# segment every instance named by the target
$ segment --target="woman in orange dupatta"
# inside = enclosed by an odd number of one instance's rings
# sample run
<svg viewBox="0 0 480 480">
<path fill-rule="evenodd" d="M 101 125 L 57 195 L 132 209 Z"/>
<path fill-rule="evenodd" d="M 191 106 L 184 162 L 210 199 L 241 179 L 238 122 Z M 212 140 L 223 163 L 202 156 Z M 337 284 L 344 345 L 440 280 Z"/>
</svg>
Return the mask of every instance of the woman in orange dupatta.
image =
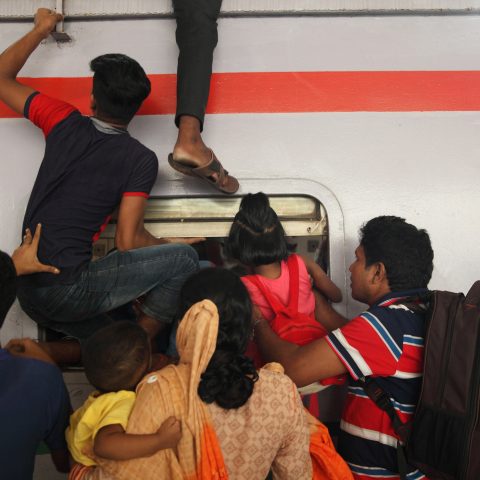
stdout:
<svg viewBox="0 0 480 480">
<path fill-rule="evenodd" d="M 100 466 L 82 478 L 90 480 L 147 480 L 151 479 L 188 480 L 264 480 L 270 469 L 274 479 L 289 480 L 349 480 L 353 478 L 346 464 L 336 452 L 326 428 L 304 409 L 295 386 L 284 373 L 280 364 L 269 364 L 256 373 L 251 360 L 244 355 L 252 330 L 252 308 L 248 293 L 239 278 L 233 273 L 225 269 L 215 268 L 202 270 L 188 279 L 181 292 L 182 311 L 186 311 L 177 331 L 177 347 L 180 357 L 178 365 L 170 365 L 145 377 L 137 388 L 137 398 L 127 429 L 127 433 L 146 433 L 155 431 L 167 417 L 174 416 L 182 421 L 182 437 L 176 449 L 159 451 L 151 457 L 121 462 L 97 460 Z"/>
</svg>

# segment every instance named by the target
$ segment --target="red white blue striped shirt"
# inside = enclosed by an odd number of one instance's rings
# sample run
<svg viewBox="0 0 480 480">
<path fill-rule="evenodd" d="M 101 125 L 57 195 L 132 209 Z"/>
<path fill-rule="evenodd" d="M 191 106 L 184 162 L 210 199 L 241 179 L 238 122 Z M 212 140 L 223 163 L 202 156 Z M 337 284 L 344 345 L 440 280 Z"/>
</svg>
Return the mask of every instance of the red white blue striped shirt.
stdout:
<svg viewBox="0 0 480 480">
<path fill-rule="evenodd" d="M 424 289 L 390 293 L 345 326 L 330 333 L 326 338 L 328 343 L 345 366 L 353 380 L 363 377 L 374 377 L 377 384 L 390 396 L 401 419 L 405 422 L 413 416 L 420 391 L 423 366 L 423 351 L 425 328 L 423 314 L 412 311 L 402 304 L 402 298 L 427 293 Z M 396 455 L 397 438 L 388 415 L 371 401 L 362 388 L 351 381 L 349 387 L 347 401 L 342 417 L 339 444 L 339 452 L 348 463 L 355 477 L 362 480 L 399 479 Z M 408 476 L 408 480 L 418 480 L 427 478 L 422 473 L 412 467 Z"/>
</svg>

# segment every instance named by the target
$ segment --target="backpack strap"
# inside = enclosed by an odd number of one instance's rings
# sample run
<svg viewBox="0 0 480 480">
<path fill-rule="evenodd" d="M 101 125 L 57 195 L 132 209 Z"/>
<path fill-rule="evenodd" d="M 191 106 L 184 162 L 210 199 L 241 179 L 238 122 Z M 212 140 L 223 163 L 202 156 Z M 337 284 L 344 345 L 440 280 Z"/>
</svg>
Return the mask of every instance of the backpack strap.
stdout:
<svg viewBox="0 0 480 480">
<path fill-rule="evenodd" d="M 295 254 L 290 254 L 287 260 L 287 265 L 289 272 L 289 299 L 288 308 L 293 312 L 298 312 L 299 286 L 299 273 L 298 256 Z"/>
<path fill-rule="evenodd" d="M 246 278 L 254 285 L 255 285 L 267 301 L 272 309 L 276 316 L 280 312 L 285 312 L 286 306 L 281 303 L 277 297 L 270 292 L 260 280 L 257 275 L 249 275 L 242 278 Z"/>
<path fill-rule="evenodd" d="M 465 304 L 469 306 L 480 307 L 480 280 L 474 283 L 467 294 L 465 300 Z"/>
<path fill-rule="evenodd" d="M 258 277 L 258 275 L 249 275 L 242 278 L 250 280 L 263 295 L 276 315 L 281 312 L 288 310 L 291 312 L 298 312 L 299 284 L 299 272 L 298 259 L 296 254 L 291 254 L 286 261 L 289 272 L 289 300 L 287 305 L 285 305 L 274 295 L 271 292 Z"/>
<path fill-rule="evenodd" d="M 382 410 L 387 414 L 391 421 L 395 433 L 400 437 L 400 441 L 397 441 L 397 460 L 400 478 L 402 480 L 407 480 L 408 466 L 405 451 L 405 447 L 408 437 L 410 427 L 400 419 L 389 396 L 386 393 L 371 377 L 359 377 L 358 382 L 370 399 Z"/>
</svg>

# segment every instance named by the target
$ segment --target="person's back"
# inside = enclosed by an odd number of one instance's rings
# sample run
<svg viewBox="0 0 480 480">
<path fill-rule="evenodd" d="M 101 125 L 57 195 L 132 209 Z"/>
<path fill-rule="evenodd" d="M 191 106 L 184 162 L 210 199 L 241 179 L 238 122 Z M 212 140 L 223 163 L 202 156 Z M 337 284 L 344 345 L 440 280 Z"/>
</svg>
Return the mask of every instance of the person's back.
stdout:
<svg viewBox="0 0 480 480">
<path fill-rule="evenodd" d="M 313 294 L 311 280 L 303 260 L 298 255 L 292 254 L 296 256 L 299 273 L 298 278 L 299 282 L 298 295 L 298 311 L 307 316 L 314 317 L 315 313 L 315 299 Z M 284 305 L 288 305 L 290 297 L 290 293 L 291 281 L 289 269 L 286 261 L 282 260 L 280 264 L 281 274 L 276 278 L 271 278 L 257 274 L 254 275 L 261 284 Z M 259 308 L 263 317 L 269 322 L 274 318 L 275 314 L 270 304 L 256 284 L 251 281 L 252 275 L 242 277 L 242 280 L 248 291 L 253 304 Z"/>
<path fill-rule="evenodd" d="M 264 193 L 260 192 L 255 194 L 247 194 L 242 200 L 231 227 L 225 248 L 227 255 L 249 269 L 252 274 L 243 276 L 242 280 L 248 291 L 253 304 L 260 309 L 262 315 L 282 338 L 302 344 L 325 335 L 326 331 L 321 324 L 321 319 L 315 317 L 315 298 L 313 292 L 314 287 L 334 301 L 341 300 L 341 293 L 319 266 L 312 260 L 305 259 L 295 254 L 290 254 L 284 229 L 276 213 L 270 205 L 268 197 Z M 249 355 L 253 357 L 257 368 L 264 364 L 254 342 L 250 342 Z M 290 330 L 286 338 L 282 332 Z"/>
<path fill-rule="evenodd" d="M 51 10 L 39 8 L 35 16 L 33 29 L 0 54 L 0 99 L 15 111 L 24 115 L 43 130 L 46 137 L 46 152 L 29 201 L 23 225 L 33 231 L 37 223 L 42 223 L 44 232 L 39 252 L 39 260 L 57 267 L 57 276 L 37 274 L 21 280 L 18 292 L 19 301 L 25 312 L 40 325 L 83 341 L 113 319 L 107 313 L 143 295 L 138 322 L 152 339 L 174 319 L 178 292 L 185 278 L 198 268 L 198 255 L 188 244 L 202 239 L 167 239 L 154 237 L 144 226 L 144 214 L 148 197 L 157 177 L 158 162 L 154 153 L 129 136 L 126 128 L 150 92 L 150 81 L 142 67 L 134 60 L 123 54 L 104 54 L 92 60 L 90 66 L 94 73 L 91 98 L 92 118 L 85 118 L 71 105 L 48 97 L 19 82 L 16 75 L 38 45 L 51 33 L 62 16 Z M 116 208 L 115 249 L 100 259 L 92 260 L 92 245 Z M 55 359 L 62 363 L 77 363 L 80 359 L 80 346 L 73 343 L 66 348 L 63 344 L 55 345 Z"/>
<path fill-rule="evenodd" d="M 61 451 L 66 451 L 66 444 L 64 435 L 71 409 L 68 395 L 60 370 L 54 365 L 38 360 L 14 357 L 5 350 L 0 348 L 0 423 L 1 427 L 0 442 L 0 453 L 1 477 L 6 479 L 25 480 L 31 479 L 33 474 L 35 454 L 39 445 L 43 440 L 52 452 Z"/>
<path fill-rule="evenodd" d="M 17 342 L 7 344 L 6 349 L 0 348 L 0 454 L 1 478 L 20 480 L 31 480 L 33 474 L 35 455 L 40 442 L 44 441 L 51 451 L 56 466 L 63 471 L 68 468 L 67 448 L 64 433 L 71 409 L 69 397 L 60 370 L 51 363 L 51 359 L 32 340 L 24 340 L 19 347 Z M 14 301 L 16 290 L 16 274 L 45 270 L 49 267 L 39 264 L 36 254 L 40 230 L 37 230 L 33 245 L 30 232 L 26 233 L 24 245 L 13 254 L 18 261 L 15 265 L 11 258 L 5 253 L 0 251 L 0 329 L 3 324 L 6 315 Z M 18 262 L 21 261 L 27 269 L 23 271 Z M 9 349 L 15 353 L 22 356 L 14 356 Z M 33 250 L 28 246 L 32 244 Z"/>
<path fill-rule="evenodd" d="M 271 468 L 276 478 L 289 479 L 310 479 L 312 475 L 308 460 L 304 453 L 308 451 L 309 439 L 305 413 L 296 388 L 292 381 L 283 372 L 283 368 L 277 364 L 268 364 L 257 373 L 259 377 L 252 394 L 247 403 L 236 409 L 225 409 L 214 403 L 209 404 L 209 409 L 227 468 L 232 479 L 265 479 Z"/>
<path fill-rule="evenodd" d="M 24 218 L 23 229 L 32 228 L 41 221 L 43 227 L 43 235 L 38 254 L 42 261 L 57 266 L 61 272 L 58 276 L 38 275 L 23 278 L 22 284 L 40 286 L 71 283 L 85 267 L 92 257 L 92 244 L 98 237 L 124 196 L 133 195 L 148 196 L 157 175 L 158 162 L 154 153 L 129 135 L 126 128 L 117 128 L 95 117 L 85 117 L 74 107 L 62 101 L 51 98 L 39 93 L 34 93 L 26 100 L 24 115 L 43 131 L 46 139 L 45 154 L 32 191 Z M 118 75 L 136 61 L 120 55 L 105 55 L 91 61 L 92 69 L 98 70 L 93 89 L 107 73 L 111 76 L 118 70 Z M 99 85 L 96 94 L 106 96 Z M 108 103 L 108 97 L 103 101 Z"/>
</svg>

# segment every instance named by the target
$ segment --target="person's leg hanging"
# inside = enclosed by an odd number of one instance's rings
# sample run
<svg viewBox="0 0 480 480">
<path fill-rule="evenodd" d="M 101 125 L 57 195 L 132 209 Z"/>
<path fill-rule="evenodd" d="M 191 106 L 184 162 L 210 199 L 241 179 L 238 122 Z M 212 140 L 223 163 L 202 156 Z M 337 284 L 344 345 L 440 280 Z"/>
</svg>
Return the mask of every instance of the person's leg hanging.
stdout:
<svg viewBox="0 0 480 480">
<path fill-rule="evenodd" d="M 218 40 L 217 22 L 222 0 L 173 0 L 174 11 L 177 23 L 176 38 L 179 49 L 177 76 L 177 107 L 175 122 L 178 128 L 178 136 L 173 152 L 169 157 L 169 164 L 178 171 L 187 175 L 196 176 L 209 182 L 212 186 L 225 193 L 235 193 L 238 189 L 238 182 L 225 171 L 211 149 L 206 146 L 201 135 L 209 93 L 212 70 L 213 52 Z"/>
</svg>

